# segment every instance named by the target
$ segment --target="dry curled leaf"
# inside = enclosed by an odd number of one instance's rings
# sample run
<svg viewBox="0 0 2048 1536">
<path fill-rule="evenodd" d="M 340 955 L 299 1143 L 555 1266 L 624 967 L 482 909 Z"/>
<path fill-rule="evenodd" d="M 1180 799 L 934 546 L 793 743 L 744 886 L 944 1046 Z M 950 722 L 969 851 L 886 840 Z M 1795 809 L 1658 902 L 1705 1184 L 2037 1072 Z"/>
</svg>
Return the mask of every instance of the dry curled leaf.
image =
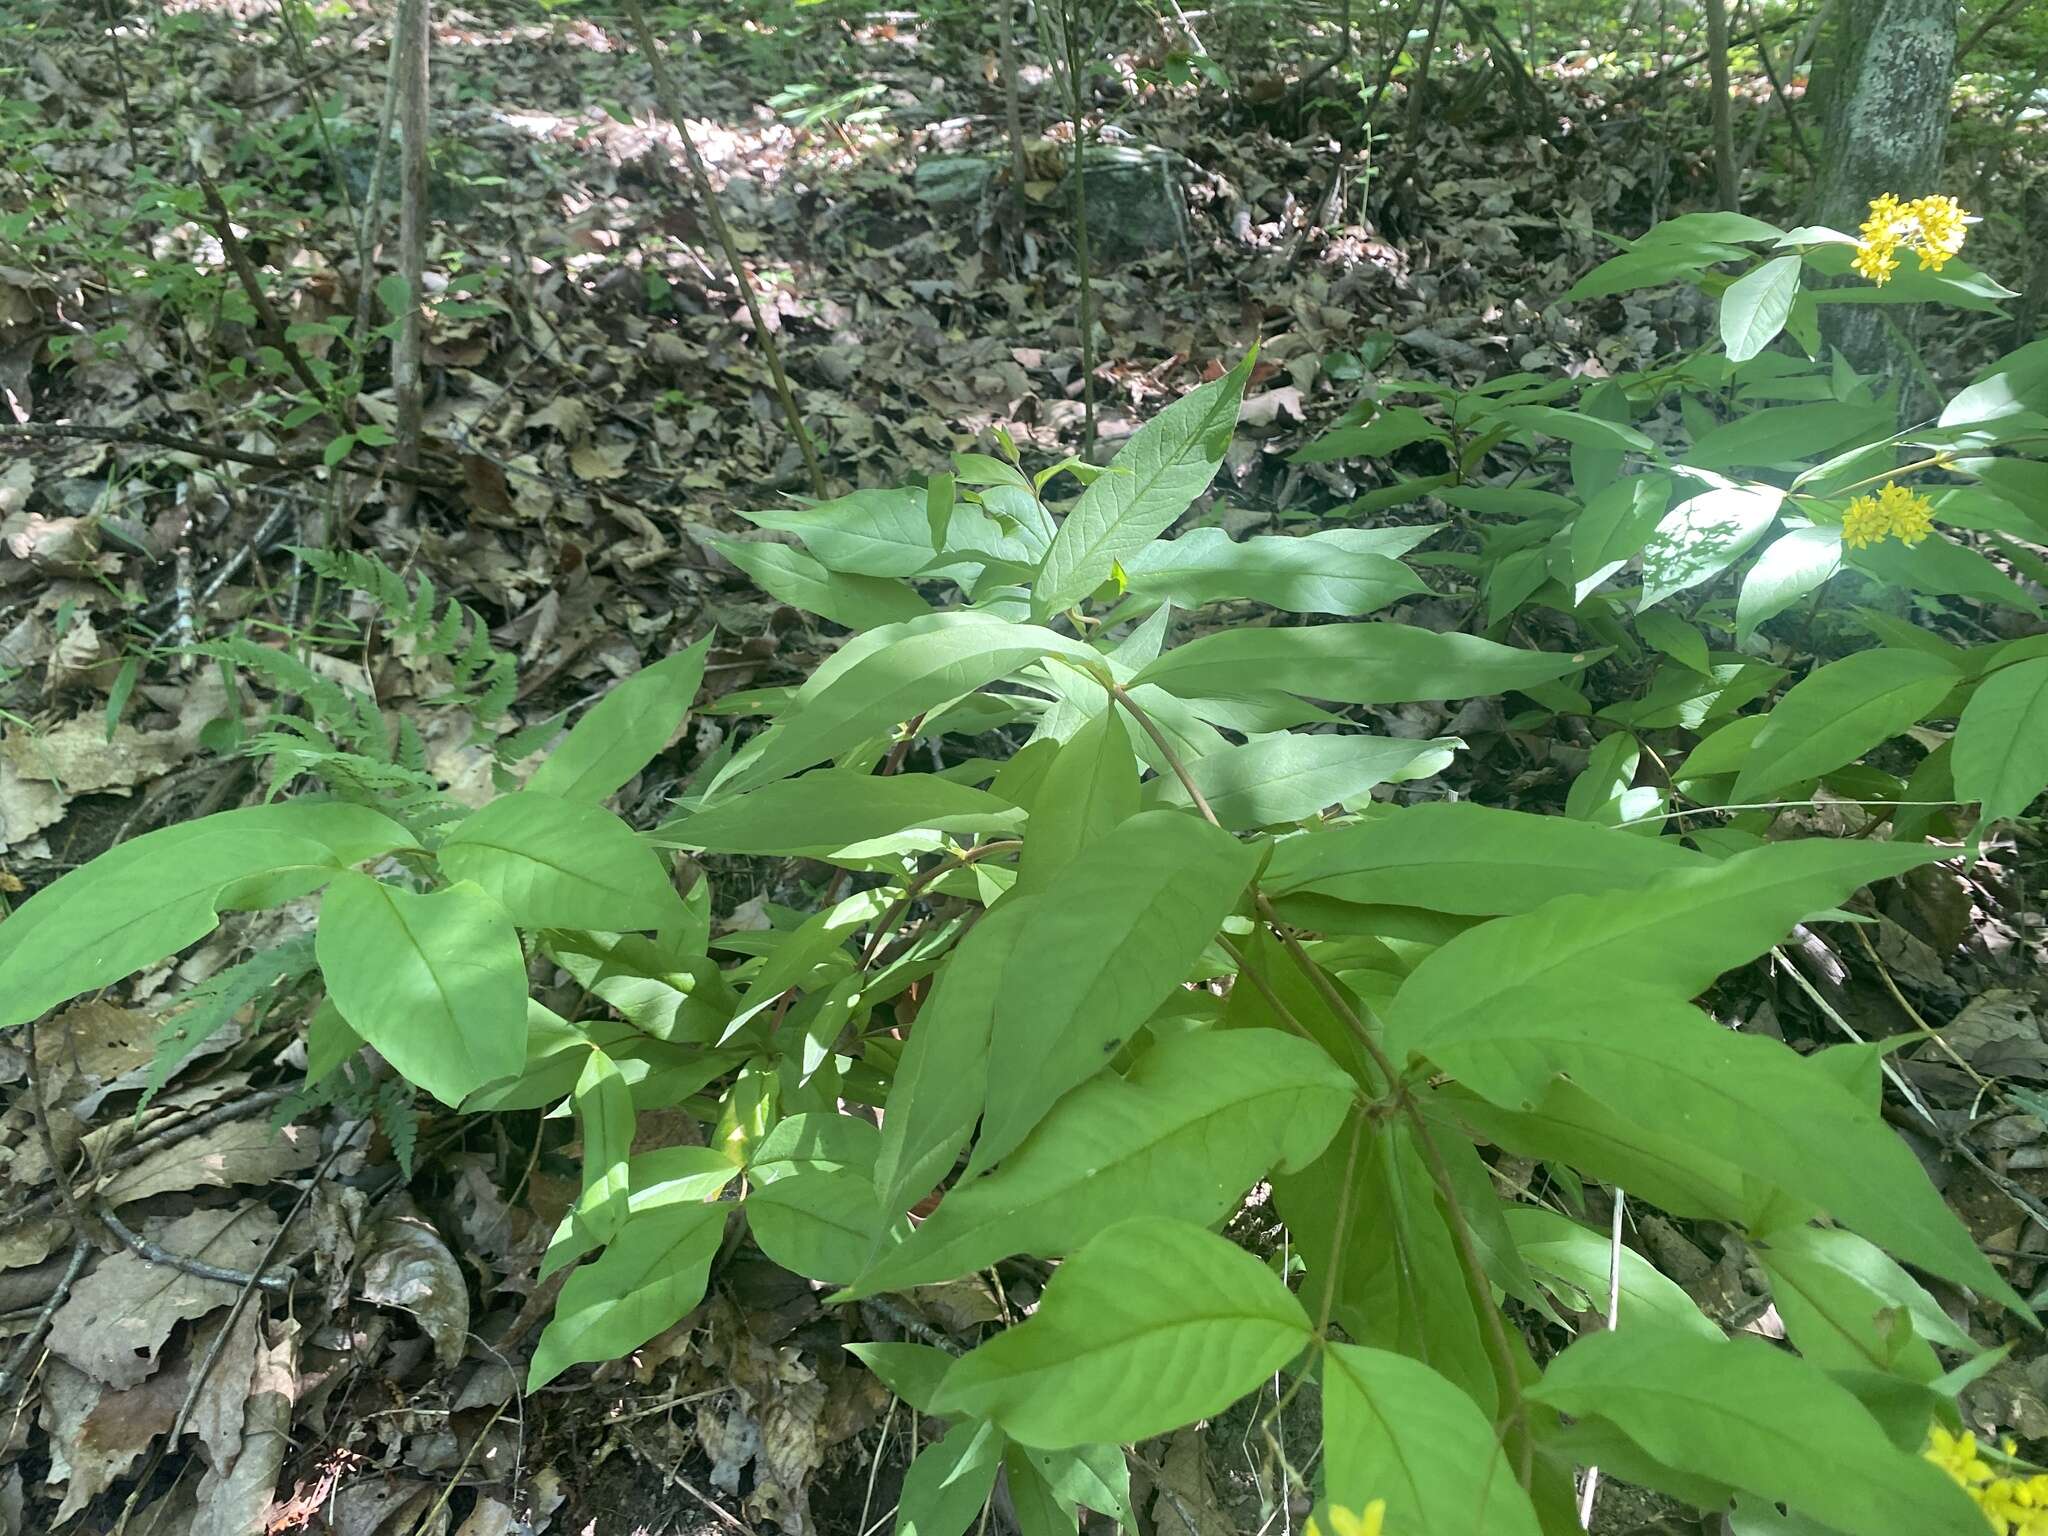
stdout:
<svg viewBox="0 0 2048 1536">
<path fill-rule="evenodd" d="M 390 1216 L 376 1226 L 366 1244 L 360 1292 L 364 1300 L 412 1312 L 432 1341 L 438 1358 L 445 1368 L 458 1363 L 464 1352 L 469 1323 L 469 1299 L 464 1275 L 437 1229 L 415 1213 Z"/>
</svg>

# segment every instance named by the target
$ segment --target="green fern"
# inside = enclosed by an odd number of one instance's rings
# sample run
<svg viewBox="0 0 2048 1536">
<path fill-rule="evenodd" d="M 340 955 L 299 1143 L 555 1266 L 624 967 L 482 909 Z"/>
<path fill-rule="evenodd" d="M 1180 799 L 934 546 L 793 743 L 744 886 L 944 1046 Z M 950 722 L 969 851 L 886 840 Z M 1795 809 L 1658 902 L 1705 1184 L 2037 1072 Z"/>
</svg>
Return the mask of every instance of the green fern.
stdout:
<svg viewBox="0 0 2048 1536">
<path fill-rule="evenodd" d="M 313 938 L 307 934 L 258 953 L 218 973 L 184 993 L 160 1027 L 136 1114 L 140 1114 L 169 1080 L 172 1074 L 241 1010 L 274 989 L 285 989 L 312 972 L 315 966 Z"/>
<path fill-rule="evenodd" d="M 281 1101 L 273 1115 L 272 1126 L 276 1130 L 321 1108 L 330 1108 L 349 1121 L 374 1120 L 385 1135 L 406 1178 L 414 1173 L 419 1118 L 413 1089 L 400 1078 L 378 1083 L 367 1063 L 359 1059 L 346 1063 L 317 1083 L 307 1083 Z"/>
<path fill-rule="evenodd" d="M 332 552 L 300 548 L 295 552 L 317 575 L 368 596 L 392 634 L 411 640 L 424 657 L 448 660 L 452 673 L 450 692 L 428 701 L 433 704 L 468 703 L 480 720 L 495 720 L 507 712 L 516 692 L 516 666 L 511 655 L 493 649 L 484 620 L 452 598 L 442 602 L 431 580 L 422 574 L 411 587 L 404 576 L 374 557 L 350 551 Z"/>
</svg>

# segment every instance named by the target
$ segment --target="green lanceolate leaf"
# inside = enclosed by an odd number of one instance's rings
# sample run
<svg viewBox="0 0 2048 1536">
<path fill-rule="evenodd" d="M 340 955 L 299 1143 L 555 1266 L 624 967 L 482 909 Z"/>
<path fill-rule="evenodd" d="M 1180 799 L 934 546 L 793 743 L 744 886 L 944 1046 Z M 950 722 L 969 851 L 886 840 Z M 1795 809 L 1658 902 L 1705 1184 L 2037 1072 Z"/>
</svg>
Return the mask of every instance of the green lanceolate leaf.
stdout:
<svg viewBox="0 0 2048 1536">
<path fill-rule="evenodd" d="M 1642 553 L 1642 591 L 1638 609 L 1647 609 L 1676 592 L 1702 584 L 1720 573 L 1763 535 L 1775 521 L 1784 498 L 1783 490 L 1764 484 L 1732 484 L 1723 482 L 1688 498 L 1665 514 Z"/>
<path fill-rule="evenodd" d="M 601 803 L 641 771 L 681 728 L 701 684 L 710 638 L 709 633 L 693 645 L 647 667 L 613 688 L 586 712 L 528 781 L 525 789 L 575 802 Z"/>
<path fill-rule="evenodd" d="M 1646 1463 L 1616 1472 L 1635 1481 L 1659 1468 L 1786 1505 L 1850 1536 L 1890 1536 L 1908 1530 L 1934 1536 L 1982 1536 L 1985 1517 L 1955 1483 L 1920 1455 L 1894 1446 L 1876 1420 L 1849 1391 L 1803 1360 L 1755 1339 L 1715 1342 L 1647 1327 L 1584 1336 L 1560 1355 L 1527 1394 L 1532 1400 L 1577 1417 L 1603 1422 L 1637 1448 Z"/>
<path fill-rule="evenodd" d="M 1370 1122 L 1359 1112 L 1318 1160 L 1298 1173 L 1273 1176 L 1273 1191 L 1295 1250 L 1306 1263 L 1305 1295 L 1319 1299 L 1334 1281 L 1331 1316 L 1355 1342 L 1425 1360 L 1489 1413 L 1495 1408 L 1498 1386 L 1483 1329 L 1440 1198 L 1408 1121 Z M 1337 1224 L 1341 1211 L 1350 1213 L 1341 1231 Z"/>
<path fill-rule="evenodd" d="M 885 1214 L 877 1195 L 871 1167 L 805 1170 L 757 1188 L 747 1200 L 748 1223 L 759 1246 L 768 1257 L 792 1272 L 825 1283 L 842 1284 L 858 1276 L 875 1250 L 900 1244 L 911 1235 L 908 1223 Z"/>
<path fill-rule="evenodd" d="M 1894 418 L 1888 406 L 1818 401 L 1758 409 L 1702 434 L 1686 457 L 1687 465 L 1712 471 L 1735 466 L 1765 466 L 1808 459 L 1847 442 L 1885 433 Z"/>
<path fill-rule="evenodd" d="M 384 853 L 417 846 L 410 832 L 370 808 L 308 800 L 230 811 L 150 832 L 114 848 L 29 898 L 0 925 L 0 1030 L 26 1022 L 81 993 L 113 984 L 214 931 L 219 913 L 288 900 L 316 890 L 339 871 Z"/>
<path fill-rule="evenodd" d="M 1033 1462 L 1028 1448 L 1012 1444 L 1005 1447 L 1004 1472 L 1011 1505 L 1015 1512 L 1020 1536 L 1077 1536 L 1080 1524 L 1077 1509 L 1062 1503 Z"/>
<path fill-rule="evenodd" d="M 1432 1029 L 1428 1059 L 1495 1104 L 1518 1112 L 1534 1111 L 1559 1076 L 1608 1108 L 1656 1125 L 1679 1127 L 1698 1150 L 1828 1211 L 1837 1220 L 1922 1267 L 2017 1306 L 2018 1298 L 1987 1263 L 1920 1171 L 1913 1155 L 1876 1113 L 1824 1070 L 1776 1041 L 1721 1028 L 1688 1004 L 1642 986 L 1618 985 L 1609 978 L 1592 991 L 1592 983 L 1512 989 L 1498 995 L 1489 1006 Z"/>
<path fill-rule="evenodd" d="M 1817 668 L 1788 691 L 1771 711 L 1737 777 L 1733 792 L 1737 802 L 1754 802 L 1846 764 L 1920 720 L 1941 701 L 1960 679 L 1960 673 L 1942 658 L 1919 651 L 1876 649 L 1855 653 Z"/>
<path fill-rule="evenodd" d="M 932 541 L 926 491 L 917 487 L 897 489 L 865 489 L 808 507 L 741 513 L 757 526 L 796 534 L 813 556 L 832 572 L 864 577 L 899 578 L 917 574 L 931 562 L 937 551 Z"/>
<path fill-rule="evenodd" d="M 1061 523 L 1032 588 L 1031 612 L 1039 620 L 1079 602 L 1110 576 L 1112 566 L 1143 548 L 1175 521 L 1210 483 L 1227 449 L 1256 351 L 1223 377 L 1194 390 L 1143 425 L 1117 454 L 1108 471 L 1095 479 Z"/>
<path fill-rule="evenodd" d="M 1930 1294 L 1885 1253 L 1855 1233 L 1838 1228 L 1799 1226 L 1773 1231 L 1751 1248 L 1770 1279 L 1773 1299 L 1791 1341 L 1804 1357 L 1826 1370 L 1892 1373 L 1931 1383 L 1942 1371 L 1929 1342 L 1974 1355 L 1977 1347 Z M 1901 1312 L 1912 1326 L 1901 1326 Z"/>
<path fill-rule="evenodd" d="M 870 629 L 929 615 L 932 607 L 908 584 L 899 580 L 834 573 L 807 553 L 776 542 L 709 537 L 704 541 L 748 575 L 758 586 L 781 601 L 854 630 Z"/>
<path fill-rule="evenodd" d="M 1220 631 L 1174 648 L 1137 673 L 1132 685 L 1151 684 L 1186 699 L 1279 692 L 1360 705 L 1484 696 L 1545 683 L 1583 669 L 1595 658 L 1589 653 L 1550 653 L 1517 649 L 1465 634 L 1446 634 L 1390 623 L 1362 623 L 1308 627 L 1246 627 Z"/>
<path fill-rule="evenodd" d="M 1105 1077 L 1085 1084 L 1063 1099 L 997 1172 L 956 1186 L 907 1243 L 886 1253 L 847 1293 L 860 1296 L 953 1278 L 1016 1252 L 1053 1256 L 1069 1253 L 1107 1226 L 1134 1215 L 1168 1216 L 1203 1224 L 1227 1215 L 1247 1187 L 1276 1168 L 1297 1169 L 1319 1156 L 1350 1107 L 1355 1087 L 1316 1045 L 1272 1030 L 1248 1029 L 1186 1036 L 1161 1043 L 1142 1057 L 1127 1078 Z"/>
<path fill-rule="evenodd" d="M 988 1098 L 970 1171 L 982 1171 L 1013 1150 L 1064 1093 L 1098 1072 L 1187 973 L 1242 894 L 1258 860 L 1258 851 L 1185 812 L 1153 810 L 1128 820 L 1091 846 L 1046 885 L 1008 957 L 990 1025 Z"/>
<path fill-rule="evenodd" d="M 530 791 L 494 800 L 458 823 L 445 839 L 437 857 L 450 880 L 474 882 L 501 905 L 519 926 L 618 931 L 655 928 L 681 916 L 681 904 L 657 855 L 616 816 L 594 804 L 574 802 Z"/>
<path fill-rule="evenodd" d="M 1592 497 L 1573 523 L 1568 547 L 1576 600 L 1580 600 L 1642 550 L 1653 535 L 1669 507 L 1674 483 L 1669 475 L 1640 475 L 1608 483 Z"/>
<path fill-rule="evenodd" d="M 1231 600 L 1256 601 L 1287 612 L 1363 616 L 1402 598 L 1428 592 L 1426 584 L 1396 558 L 1427 536 L 1433 529 L 1335 529 L 1300 537 L 1260 536 L 1236 542 L 1220 529 L 1204 528 L 1146 546 L 1124 562 L 1131 593 L 1189 608 Z"/>
<path fill-rule="evenodd" d="M 1249 830 L 1313 818 L 1332 805 L 1361 806 L 1370 802 L 1370 791 L 1380 784 L 1426 777 L 1447 767 L 1463 742 L 1459 738 L 1405 739 L 1368 736 L 1276 733 L 1186 763 L 1188 774 L 1220 822 L 1231 830 Z M 1176 776 L 1158 778 L 1152 797 L 1157 805 L 1192 805 L 1191 796 Z"/>
<path fill-rule="evenodd" d="M 1730 362 L 1744 362 L 1762 352 L 1784 328 L 1800 288 L 1802 261 L 1797 254 L 1772 259 L 1737 280 L 1723 294 L 1719 314 L 1719 331 Z"/>
<path fill-rule="evenodd" d="M 947 1371 L 956 1357 L 933 1346 L 908 1342 L 862 1342 L 846 1344 L 846 1349 L 862 1361 L 890 1391 L 919 1413 L 931 1415 L 933 1401 Z"/>
<path fill-rule="evenodd" d="M 630 1191 L 626 1203 L 628 1217 L 674 1206 L 697 1206 L 714 1199 L 742 1171 L 719 1148 L 676 1146 L 660 1148 L 631 1157 L 624 1180 Z M 555 1232 L 539 1266 L 539 1278 L 544 1279 L 599 1246 L 601 1241 L 580 1217 L 581 1198 Z"/>
<path fill-rule="evenodd" d="M 975 1521 L 991 1496 L 996 1475 L 1002 1466 L 1006 1437 L 992 1424 L 967 1420 L 953 1426 L 941 1440 L 919 1452 L 904 1476 L 894 1530 L 897 1536 L 962 1536 Z"/>
<path fill-rule="evenodd" d="M 1384 1498 L 1392 1530 L 1467 1533 L 1471 1536 L 1538 1536 L 1537 1517 L 1487 1419 L 1470 1397 L 1428 1366 L 1401 1354 L 1333 1343 L 1323 1354 L 1323 1426 L 1328 1497 L 1331 1504 L 1356 1510 Z"/>
<path fill-rule="evenodd" d="M 1986 824 L 2020 815 L 2048 785 L 2048 658 L 2036 658 L 1998 669 L 1979 685 L 1961 714 L 1954 737 L 1952 757 L 1956 794 L 1963 800 L 1981 802 L 1981 818 Z"/>
<path fill-rule="evenodd" d="M 1033 795 L 1031 825 L 1020 859 L 1017 890 L 1023 894 L 1042 888 L 1085 849 L 1139 811 L 1139 769 L 1121 709 L 1106 706 L 1088 717 L 1072 737 L 1058 745 L 1057 753 Z"/>
<path fill-rule="evenodd" d="M 752 789 L 835 756 L 941 704 L 960 697 L 1048 655 L 1061 654 L 1095 667 L 1102 663 L 1097 653 L 1048 629 L 1014 623 L 988 612 L 947 612 L 867 631 L 847 643 L 801 687 L 783 719 L 734 758 L 711 788 L 714 797 Z"/>
<path fill-rule="evenodd" d="M 1008 898 L 969 932 L 939 974 L 911 1029 L 909 1041 L 889 1090 L 876 1162 L 876 1186 L 885 1210 L 902 1212 L 946 1177 L 971 1136 L 987 1099 L 990 1023 L 1006 970 L 1040 898 L 1026 895 Z"/>
<path fill-rule="evenodd" d="M 630 1216 L 599 1259 L 573 1272 L 560 1294 L 553 1317 L 543 1331 L 529 1369 L 527 1391 L 533 1392 L 575 1364 L 613 1360 L 631 1352 L 676 1323 L 702 1300 L 731 1205 L 716 1203 L 673 1205 Z"/>
<path fill-rule="evenodd" d="M 573 1092 L 572 1101 L 582 1145 L 582 1192 L 574 1211 L 594 1243 L 610 1242 L 628 1216 L 630 1191 L 630 1156 L 636 1122 L 631 1092 L 618 1066 L 601 1050 L 593 1049 Z"/>
<path fill-rule="evenodd" d="M 1271 895 L 1315 892 L 1359 905 L 1415 906 L 1442 912 L 1480 916 L 1529 911 L 1556 896 L 1628 890 L 1676 869 L 1708 867 L 1712 861 L 1675 842 L 1627 835 L 1582 821 L 1491 808 L 1469 803 L 1434 803 L 1404 808 L 1367 820 L 1316 830 L 1280 841 L 1259 883 Z"/>
<path fill-rule="evenodd" d="M 1525 1262 L 1570 1311 L 1605 1315 L 1613 1254 L 1609 1233 L 1582 1225 L 1555 1211 L 1519 1204 L 1503 1211 L 1504 1222 Z M 1620 1249 L 1618 1327 L 1632 1327 L 1637 1321 L 1718 1341 L 1725 1335 L 1684 1291 L 1635 1250 L 1625 1246 Z"/>
<path fill-rule="evenodd" d="M 1840 570 L 1842 561 L 1841 531 L 1835 526 L 1814 526 L 1786 532 L 1766 547 L 1744 577 L 1737 602 L 1736 633 L 1738 640 L 1746 640 L 1761 623 L 1790 607 L 1831 579 Z"/>
<path fill-rule="evenodd" d="M 1219 1411 L 1252 1390 L 1304 1348 L 1312 1337 L 1307 1315 L 1282 1282 L 1258 1259 L 1199 1226 L 1145 1217 L 1108 1228 L 1059 1269 L 1033 1317 L 975 1349 L 952 1366 L 933 1405 L 937 1412 L 984 1416 L 1024 1445 L 1056 1449 L 1094 1442 L 1123 1443 L 1142 1440 Z"/>
<path fill-rule="evenodd" d="M 864 858 L 863 845 L 886 845 L 914 830 L 962 837 L 978 833 L 1014 834 L 1025 821 L 1023 809 L 992 793 L 925 774 L 877 775 L 853 770 L 821 769 L 719 801 L 706 809 L 662 825 L 650 839 L 660 845 L 766 857 Z"/>
<path fill-rule="evenodd" d="M 1495 1009 L 1506 992 L 1524 986 L 1600 988 L 1643 984 L 1680 1003 L 1702 993 L 1722 972 L 1762 954 L 1805 918 L 1833 907 L 1862 885 L 1939 859 L 1943 851 L 1926 847 L 1811 840 L 1763 846 L 1702 868 L 1675 870 L 1634 889 L 1604 895 L 1559 897 L 1530 912 L 1489 922 L 1456 937 L 1417 966 L 1397 995 L 1389 1017 L 1389 1037 L 1399 1050 L 1422 1049 L 1475 1012 Z"/>
<path fill-rule="evenodd" d="M 527 977 L 517 933 L 505 911 L 473 884 L 460 884 L 423 896 L 349 871 L 335 878 L 323 899 L 315 950 L 330 996 L 348 1024 L 409 1080 L 451 1106 L 487 1083 L 518 1074 L 525 1063 Z"/>
<path fill-rule="evenodd" d="M 2048 415 L 2048 338 L 2024 345 L 1992 365 L 1979 379 L 1956 395 L 1942 412 L 1939 425 L 1943 428 L 1983 425 L 2029 414 Z"/>
</svg>

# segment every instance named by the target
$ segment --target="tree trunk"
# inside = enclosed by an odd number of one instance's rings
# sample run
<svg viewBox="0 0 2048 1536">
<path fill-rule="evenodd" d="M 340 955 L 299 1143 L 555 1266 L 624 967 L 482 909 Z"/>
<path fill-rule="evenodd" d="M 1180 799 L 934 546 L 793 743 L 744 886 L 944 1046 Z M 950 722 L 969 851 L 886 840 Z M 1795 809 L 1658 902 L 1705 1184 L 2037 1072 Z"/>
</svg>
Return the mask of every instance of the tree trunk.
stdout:
<svg viewBox="0 0 2048 1536">
<path fill-rule="evenodd" d="M 1815 200 L 1819 224 L 1853 232 L 1866 215 L 1869 200 L 1889 191 L 1906 200 L 1939 191 L 1943 142 L 1950 113 L 1957 43 L 1958 0 L 1837 0 L 1824 70 L 1825 146 Z M 1879 307 L 1834 305 L 1829 316 L 1829 337 L 1860 370 L 1885 370 L 1892 347 Z"/>
<path fill-rule="evenodd" d="M 1711 91 L 1710 108 L 1717 207 L 1734 212 L 1740 208 L 1740 192 L 1733 137 L 1729 71 L 1729 39 L 1725 0 L 1705 0 Z"/>
<path fill-rule="evenodd" d="M 1958 19 L 1957 0 L 1836 0 L 1832 43 L 1824 67 L 1825 150 L 1816 201 L 1819 223 L 1851 231 L 1862 221 L 1869 200 L 1887 191 L 1906 199 L 1935 192 L 1951 105 Z"/>
</svg>

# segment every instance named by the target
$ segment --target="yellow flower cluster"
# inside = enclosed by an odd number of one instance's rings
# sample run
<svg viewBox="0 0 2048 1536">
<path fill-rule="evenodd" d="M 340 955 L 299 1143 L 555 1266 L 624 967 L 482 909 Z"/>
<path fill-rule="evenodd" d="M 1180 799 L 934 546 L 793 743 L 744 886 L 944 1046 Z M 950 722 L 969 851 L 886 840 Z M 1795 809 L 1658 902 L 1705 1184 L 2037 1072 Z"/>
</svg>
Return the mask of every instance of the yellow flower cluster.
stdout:
<svg viewBox="0 0 2048 1536">
<path fill-rule="evenodd" d="M 1931 499 L 1893 482 L 1888 482 L 1876 494 L 1860 496 L 1851 501 L 1844 514 L 1842 534 L 1843 542 L 1848 548 L 1859 549 L 1880 542 L 1887 537 L 1894 537 L 1907 546 L 1916 545 L 1928 536 L 1933 527 Z"/>
<path fill-rule="evenodd" d="M 1360 1513 L 1338 1506 L 1331 1506 L 1327 1512 L 1331 1532 L 1336 1536 L 1381 1536 L 1386 1505 L 1384 1500 L 1375 1500 Z M 1311 1515 L 1304 1529 L 1304 1536 L 1327 1536 L 1315 1517 Z M 2030 1530 L 2025 1536 L 2036 1536 Z"/>
<path fill-rule="evenodd" d="M 1860 237 L 1852 267 L 1860 276 L 1881 287 L 1899 267 L 1897 249 L 1903 245 L 1917 253 L 1920 268 L 1939 271 L 1963 246 L 1970 216 L 1953 197 L 1929 196 L 1905 202 L 1888 193 L 1869 202 L 1870 215 L 1859 228 Z"/>
<path fill-rule="evenodd" d="M 1923 1454 L 1969 1493 L 1984 1513 L 1991 1529 L 1999 1536 L 2048 1536 L 2048 1472 L 2024 1477 L 2001 1475 L 1978 1451 L 1974 1434 L 1953 1435 L 1940 1425 L 1930 1427 L 1929 1442 Z M 2016 1454 L 2015 1443 L 2007 1439 L 2001 1446 L 2007 1456 Z"/>
</svg>

